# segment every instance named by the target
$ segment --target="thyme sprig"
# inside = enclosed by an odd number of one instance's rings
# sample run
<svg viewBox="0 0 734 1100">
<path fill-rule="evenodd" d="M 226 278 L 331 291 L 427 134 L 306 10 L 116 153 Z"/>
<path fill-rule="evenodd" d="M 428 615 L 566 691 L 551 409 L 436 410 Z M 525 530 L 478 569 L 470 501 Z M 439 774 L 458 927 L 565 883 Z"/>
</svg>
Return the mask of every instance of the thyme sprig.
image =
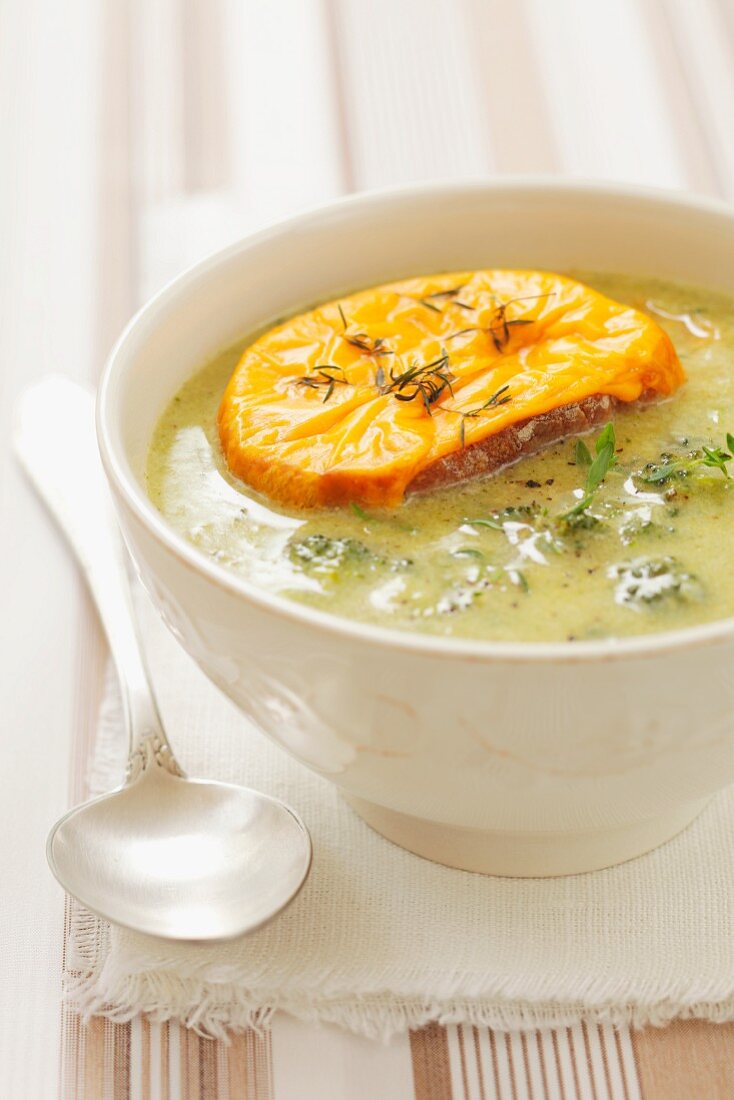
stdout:
<svg viewBox="0 0 734 1100">
<path fill-rule="evenodd" d="M 470 310 L 473 308 L 465 303 L 456 300 L 456 296 L 464 289 L 464 283 L 455 287 L 440 291 L 436 291 L 414 300 L 428 309 L 440 314 L 444 311 L 435 303 L 438 301 L 447 300 L 461 308 Z"/>
<path fill-rule="evenodd" d="M 426 308 L 436 313 L 440 314 L 443 312 L 435 303 L 431 301 L 429 297 L 415 299 L 417 302 Z"/>
<path fill-rule="evenodd" d="M 507 311 L 509 307 L 520 301 L 537 300 L 553 296 L 554 292 L 547 292 L 543 294 L 519 296 L 504 302 L 500 301 L 496 307 L 488 326 L 470 326 L 448 336 L 447 339 L 454 339 L 471 332 L 484 332 L 489 336 L 498 352 L 505 350 L 510 340 L 512 328 L 532 324 L 535 318 L 507 318 Z"/>
<path fill-rule="evenodd" d="M 334 364 L 323 364 L 316 367 L 314 374 L 303 376 L 297 379 L 297 384 L 308 388 L 317 389 L 325 385 L 326 391 L 322 403 L 327 403 L 331 397 L 337 384 L 347 384 L 343 368 Z"/>
<path fill-rule="evenodd" d="M 734 461 L 734 437 L 733 433 L 726 433 L 726 439 L 727 451 L 720 447 L 711 447 L 703 445 L 700 450 L 689 454 L 686 458 L 671 459 L 660 465 L 649 463 L 639 477 L 643 482 L 651 484 L 662 484 L 674 477 L 685 477 L 693 470 L 700 467 L 719 469 L 726 478 L 731 478 L 727 465 L 730 461 Z"/>
<path fill-rule="evenodd" d="M 378 368 L 378 388 L 382 394 L 392 393 L 397 400 L 405 402 L 420 398 L 428 414 L 432 415 L 431 407 L 446 390 L 453 395 L 452 384 L 456 377 L 451 373 L 449 356 L 446 350 L 442 349 L 441 355 L 427 364 L 412 363 L 406 370 L 397 373 L 392 367 L 389 374 L 389 382 L 385 377 L 384 370 Z"/>
<path fill-rule="evenodd" d="M 454 298 L 465 288 L 466 284 L 460 284 L 450 288 L 433 292 L 425 296 L 428 299 L 433 299 Z"/>
<path fill-rule="evenodd" d="M 595 446 L 595 455 L 593 456 L 584 442 L 579 440 L 576 446 L 576 461 L 581 466 L 588 467 L 582 496 L 572 508 L 557 517 L 559 521 L 567 523 L 574 521 L 585 514 L 610 469 L 616 464 L 617 460 L 615 452 L 616 442 L 614 426 L 610 421 L 597 438 Z"/>
<path fill-rule="evenodd" d="M 348 333 L 352 322 L 348 322 L 342 307 L 339 303 L 338 308 L 343 328 L 343 339 L 349 344 L 370 355 L 378 357 L 393 355 L 394 351 L 387 347 L 385 339 L 381 337 L 375 338 L 370 337 L 368 333 L 362 331 L 354 333 Z"/>
<path fill-rule="evenodd" d="M 465 518 L 463 523 L 475 526 L 482 526 L 490 528 L 494 530 L 501 531 L 505 530 L 503 524 L 493 517 L 488 518 L 484 517 L 479 518 Z"/>
<path fill-rule="evenodd" d="M 512 397 L 509 392 L 509 383 L 500 388 L 494 393 L 480 406 L 474 409 L 464 412 L 457 410 L 450 410 L 458 413 L 461 418 L 460 431 L 460 440 L 462 449 L 465 449 L 465 438 L 466 420 L 478 418 L 483 413 L 491 408 L 502 406 L 512 401 Z"/>
</svg>

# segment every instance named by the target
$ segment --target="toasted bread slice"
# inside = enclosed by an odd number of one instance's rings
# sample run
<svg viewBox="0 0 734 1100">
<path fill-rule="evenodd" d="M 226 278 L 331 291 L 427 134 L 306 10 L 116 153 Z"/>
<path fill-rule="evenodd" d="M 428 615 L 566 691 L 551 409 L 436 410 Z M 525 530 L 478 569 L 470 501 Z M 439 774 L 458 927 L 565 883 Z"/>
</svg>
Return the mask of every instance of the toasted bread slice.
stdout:
<svg viewBox="0 0 734 1100">
<path fill-rule="evenodd" d="M 487 270 L 417 278 L 367 290 L 306 312 L 269 331 L 245 350 L 226 390 L 219 412 L 220 439 L 229 468 L 243 481 L 279 503 L 305 508 L 349 504 L 395 507 L 412 491 L 423 491 L 488 474 L 557 439 L 586 431 L 611 416 L 615 405 L 673 393 L 685 377 L 671 340 L 653 319 L 574 280 L 548 272 Z"/>
<path fill-rule="evenodd" d="M 582 434 L 611 419 L 617 400 L 604 394 L 587 398 L 575 404 L 561 406 L 548 412 L 510 426 L 497 433 L 469 446 L 447 454 L 420 472 L 408 485 L 407 492 L 424 492 L 456 484 L 491 474 L 566 437 Z"/>
</svg>

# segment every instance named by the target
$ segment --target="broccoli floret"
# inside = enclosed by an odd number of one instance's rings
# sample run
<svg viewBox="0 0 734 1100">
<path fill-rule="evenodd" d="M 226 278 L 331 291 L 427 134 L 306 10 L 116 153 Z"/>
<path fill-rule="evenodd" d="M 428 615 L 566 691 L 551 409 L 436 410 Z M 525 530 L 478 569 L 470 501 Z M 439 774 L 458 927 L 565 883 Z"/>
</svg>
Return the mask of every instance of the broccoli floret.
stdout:
<svg viewBox="0 0 734 1100">
<path fill-rule="evenodd" d="M 311 534 L 301 539 L 292 541 L 289 546 L 289 556 L 294 563 L 311 572 L 331 574 L 336 573 L 346 565 L 364 564 L 377 560 L 370 549 L 361 541 L 350 538 L 333 538 L 320 534 Z"/>
<path fill-rule="evenodd" d="M 666 556 L 657 559 L 639 558 L 632 561 L 616 563 L 609 568 L 608 573 L 609 578 L 616 581 L 615 592 L 616 601 L 620 604 L 635 607 L 655 603 L 672 597 L 679 600 L 702 597 L 702 589 L 699 581 L 695 576 L 687 572 L 675 558 Z"/>
</svg>

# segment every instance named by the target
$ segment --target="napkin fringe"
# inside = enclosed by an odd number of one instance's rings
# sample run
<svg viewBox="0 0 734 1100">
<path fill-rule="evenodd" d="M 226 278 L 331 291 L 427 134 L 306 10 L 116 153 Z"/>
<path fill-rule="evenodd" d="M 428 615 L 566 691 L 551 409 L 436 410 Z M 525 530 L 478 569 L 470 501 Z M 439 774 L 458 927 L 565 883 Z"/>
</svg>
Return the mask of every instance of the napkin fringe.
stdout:
<svg viewBox="0 0 734 1100">
<path fill-rule="evenodd" d="M 387 1042 L 396 1035 L 434 1023 L 444 1025 L 460 1023 L 506 1031 L 573 1026 L 581 1022 L 636 1027 L 665 1026 L 675 1019 L 703 1019 L 717 1024 L 734 1021 L 734 1000 L 708 1000 L 685 1004 L 673 999 L 647 1004 L 533 1002 L 507 999 L 437 999 L 431 1002 L 386 991 L 362 997 L 317 995 L 305 991 L 297 994 L 263 990 L 251 991 L 233 983 L 214 986 L 209 982 L 182 979 L 164 972 L 136 974 L 109 965 L 109 958 L 100 969 L 66 975 L 65 990 L 66 1003 L 86 1022 L 93 1016 L 102 1016 L 121 1024 L 143 1012 L 155 1024 L 175 1020 L 202 1036 L 226 1041 L 229 1034 L 251 1029 L 261 1031 L 268 1026 L 275 1012 L 284 1012 L 308 1024 L 333 1024 L 369 1038 Z"/>
</svg>

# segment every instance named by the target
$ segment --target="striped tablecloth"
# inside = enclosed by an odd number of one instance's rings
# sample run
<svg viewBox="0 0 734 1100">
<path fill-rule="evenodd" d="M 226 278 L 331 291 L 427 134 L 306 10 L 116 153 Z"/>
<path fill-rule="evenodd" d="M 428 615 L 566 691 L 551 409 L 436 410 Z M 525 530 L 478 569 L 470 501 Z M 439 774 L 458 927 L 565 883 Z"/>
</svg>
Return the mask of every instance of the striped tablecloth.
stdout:
<svg viewBox="0 0 734 1100">
<path fill-rule="evenodd" d="M 93 382 L 113 338 L 136 306 L 162 282 L 205 252 L 273 219 L 349 190 L 437 177 L 539 172 L 605 177 L 734 197 L 734 3 L 730 0 L 208 0 L 7 0 L 0 11 L 0 438 L 8 440 L 13 395 L 50 368 Z M 43 848 L 46 829 L 70 802 L 83 797 L 106 655 L 98 626 L 73 567 L 5 450 L 2 456 L 2 564 L 4 629 L 0 634 L 3 717 L 0 752 L 4 831 L 0 901 L 0 1095 L 17 1100 L 145 1097 L 280 1100 L 461 1100 L 573 1098 L 600 1100 L 705 1100 L 734 1096 L 734 1029 L 694 1022 L 635 1033 L 594 1027 L 506 1036 L 466 1027 L 430 1028 L 387 1046 L 278 1018 L 269 1032 L 235 1037 L 229 1046 L 205 1040 L 174 1025 L 96 1021 L 84 1028 L 62 1008 L 60 994 L 65 927 L 63 898 L 44 867 Z"/>
</svg>

